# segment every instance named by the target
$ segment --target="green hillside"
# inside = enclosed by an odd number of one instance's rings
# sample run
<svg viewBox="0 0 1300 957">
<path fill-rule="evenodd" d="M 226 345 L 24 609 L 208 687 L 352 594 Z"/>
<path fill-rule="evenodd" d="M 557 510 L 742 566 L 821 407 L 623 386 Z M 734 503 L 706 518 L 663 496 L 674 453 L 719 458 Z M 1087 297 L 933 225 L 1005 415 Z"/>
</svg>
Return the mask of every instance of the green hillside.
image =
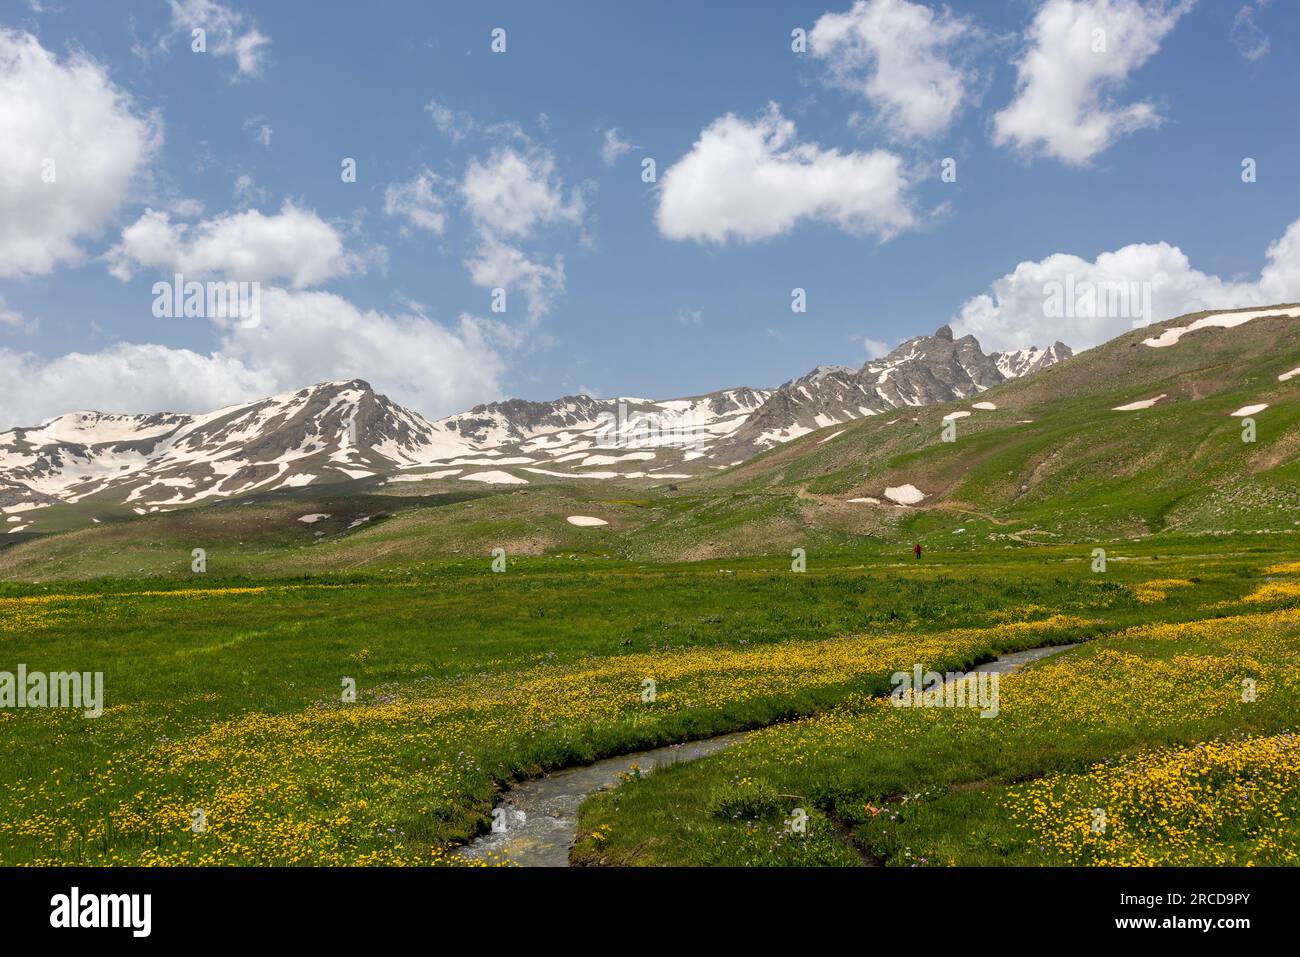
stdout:
<svg viewBox="0 0 1300 957">
<path fill-rule="evenodd" d="M 924 529 L 934 526 L 934 510 L 969 514 L 978 527 L 1036 528 L 1061 538 L 1130 536 L 1172 531 L 1189 533 L 1294 529 L 1300 500 L 1298 379 L 1280 382 L 1278 377 L 1300 365 L 1300 325 L 1293 319 L 1258 319 L 1233 329 L 1210 328 L 1187 334 L 1175 345 L 1156 349 L 1141 344 L 1163 326 L 1137 330 L 1026 379 L 1007 382 L 973 400 L 917 409 L 826 429 L 770 451 L 696 487 L 802 492 L 830 504 L 857 497 L 884 498 L 885 488 L 912 484 L 927 496 L 904 522 Z M 1255 442 L 1243 442 L 1242 420 L 1230 413 L 1257 403 Z M 956 442 L 941 441 L 945 415 L 967 409 L 971 415 L 955 420 Z M 1151 408 L 1115 412 L 1117 407 L 1163 395 Z M 1162 325 L 1182 326 L 1204 314 L 1195 314 Z M 974 410 L 973 401 L 996 404 L 996 410 Z"/>
<path fill-rule="evenodd" d="M 594 482 L 559 482 L 468 492 L 445 480 L 383 487 L 370 479 L 322 490 L 289 491 L 174 512 L 106 519 L 98 524 L 14 542 L 0 552 L 0 576 L 15 579 L 187 576 L 192 548 L 208 550 L 211 574 L 277 576 L 403 569 L 416 563 L 487 555 L 496 547 L 518 556 L 577 553 L 656 562 L 781 553 L 800 546 L 812 553 L 891 553 L 917 539 L 932 551 L 1124 539 L 1154 535 L 1194 536 L 1234 533 L 1291 533 L 1300 528 L 1300 378 L 1279 382 L 1279 376 L 1300 366 L 1300 323 L 1288 318 L 1257 319 L 1234 328 L 1197 329 L 1165 349 L 1142 344 L 1162 328 L 1188 325 L 1203 313 L 1127 334 L 1023 380 L 1013 380 L 966 401 L 909 409 L 820 430 L 726 470 L 673 486 L 640 487 Z M 1232 412 L 1260 404 L 1268 406 L 1254 415 L 1255 442 L 1243 442 L 1243 421 Z M 887 500 L 887 488 L 917 488 L 925 497 L 909 507 Z M 565 519 L 588 514 L 609 523 L 580 529 Z M 952 422 L 955 441 L 942 441 L 946 415 L 968 412 Z M 1159 397 L 1152 407 L 1121 411 L 1115 408 Z M 300 520 L 316 513 L 330 516 L 312 524 Z M 85 504 L 52 508 L 73 513 Z"/>
</svg>

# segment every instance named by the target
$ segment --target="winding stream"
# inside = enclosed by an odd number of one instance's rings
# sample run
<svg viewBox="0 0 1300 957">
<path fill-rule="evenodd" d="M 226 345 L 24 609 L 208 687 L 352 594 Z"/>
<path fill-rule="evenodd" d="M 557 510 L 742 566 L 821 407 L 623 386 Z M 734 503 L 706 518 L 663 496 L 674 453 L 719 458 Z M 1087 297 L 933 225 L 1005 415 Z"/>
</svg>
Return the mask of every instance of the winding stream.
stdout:
<svg viewBox="0 0 1300 957">
<path fill-rule="evenodd" d="M 459 851 L 462 857 L 480 860 L 505 858 L 515 865 L 538 867 L 568 867 L 569 851 L 575 839 L 578 807 L 589 794 L 618 786 L 622 775 L 630 772 L 634 765 L 643 772 L 668 764 L 695 760 L 721 751 L 745 739 L 752 732 L 734 732 L 713 737 L 600 760 L 592 764 L 564 769 L 520 783 L 504 794 L 492 814 L 504 829 L 491 831 L 476 838 Z M 1077 646 L 1072 644 L 1039 648 L 1003 655 L 966 673 L 963 677 L 981 673 L 1010 674 L 1035 661 Z"/>
</svg>

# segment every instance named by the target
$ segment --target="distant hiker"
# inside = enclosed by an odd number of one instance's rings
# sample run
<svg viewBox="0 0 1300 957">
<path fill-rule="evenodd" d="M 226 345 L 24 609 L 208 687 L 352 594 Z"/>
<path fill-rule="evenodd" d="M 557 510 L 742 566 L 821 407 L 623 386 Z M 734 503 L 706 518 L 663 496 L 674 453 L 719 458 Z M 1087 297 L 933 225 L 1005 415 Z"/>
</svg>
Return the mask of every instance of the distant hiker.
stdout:
<svg viewBox="0 0 1300 957">
<path fill-rule="evenodd" d="M 919 560 L 921 556 L 922 552 L 922 546 L 919 542 L 914 545 L 914 554 L 916 559 Z"/>
</svg>

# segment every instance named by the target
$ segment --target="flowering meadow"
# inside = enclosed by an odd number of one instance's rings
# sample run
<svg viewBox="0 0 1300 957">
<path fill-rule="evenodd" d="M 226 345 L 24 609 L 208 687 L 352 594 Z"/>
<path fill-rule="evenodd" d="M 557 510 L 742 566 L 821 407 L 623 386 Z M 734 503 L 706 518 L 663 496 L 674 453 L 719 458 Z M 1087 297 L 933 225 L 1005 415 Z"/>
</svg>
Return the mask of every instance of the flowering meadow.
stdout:
<svg viewBox="0 0 1300 957">
<path fill-rule="evenodd" d="M 1300 747 L 1295 736 L 1300 710 L 1300 609 L 1268 582 L 1232 602 L 1213 602 L 1215 616 L 1132 626 L 1108 633 L 1001 680 L 999 715 L 984 719 L 974 710 L 897 708 L 879 697 L 855 696 L 824 714 L 762 731 L 722 754 L 638 781 L 585 803 L 576 857 L 582 861 L 631 864 L 679 862 L 734 865 L 816 863 L 866 863 L 911 866 L 1015 864 L 1100 865 L 1292 865 L 1300 861 Z M 783 825 L 795 807 L 806 808 L 814 824 L 795 841 Z M 716 813 L 748 794 L 750 810 L 741 816 Z M 1136 592 L 1169 591 L 1170 581 L 1153 581 Z"/>
<path fill-rule="evenodd" d="M 1115 844 L 1070 841 L 1085 794 L 1120 795 L 1111 773 L 1184 774 L 1188 790 L 1233 772 L 1231 755 L 1201 765 L 1177 755 L 1142 757 L 1149 749 L 1186 747 L 1231 731 L 1276 742 L 1294 711 L 1297 614 L 1287 601 L 1259 597 L 1269 583 L 1252 555 L 1221 566 L 1151 557 L 1105 580 L 1088 575 L 1086 561 L 994 557 L 945 566 L 840 562 L 797 576 L 757 560 L 657 568 L 585 561 L 545 562 L 502 576 L 456 564 L 423 577 L 175 584 L 130 581 L 4 588 L 0 593 L 0 668 L 102 670 L 106 691 L 102 717 L 61 709 L 0 708 L 0 860 L 8 864 L 169 865 L 463 865 L 455 847 L 485 828 L 499 790 L 520 778 L 606 756 L 741 729 L 759 729 L 743 743 L 697 764 L 649 774 L 588 802 L 576 857 L 592 863 L 802 863 L 1146 860 L 1152 824 L 1114 796 Z M 956 671 L 1018 649 L 1086 643 L 1003 682 L 997 719 L 969 711 L 892 708 L 887 697 L 896 670 Z M 1237 764 L 1276 754 L 1278 765 L 1259 795 L 1223 796 L 1212 820 L 1228 823 L 1286 805 L 1292 752 L 1278 744 L 1244 752 Z M 1286 824 L 1223 851 L 1273 862 L 1288 835 Z M 810 812 L 808 831 L 792 838 L 781 825 L 795 800 Z M 1065 802 L 1064 837 L 1049 838 L 1048 810 Z M 1246 678 L 1255 683 L 1255 703 L 1240 701 Z"/>
</svg>

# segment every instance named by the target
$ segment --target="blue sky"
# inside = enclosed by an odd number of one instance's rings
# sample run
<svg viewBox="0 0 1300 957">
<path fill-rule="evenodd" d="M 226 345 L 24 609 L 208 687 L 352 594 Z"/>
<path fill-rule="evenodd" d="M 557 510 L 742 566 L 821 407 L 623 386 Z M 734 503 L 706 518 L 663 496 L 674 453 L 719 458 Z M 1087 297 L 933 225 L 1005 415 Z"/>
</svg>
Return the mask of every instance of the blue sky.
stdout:
<svg viewBox="0 0 1300 957">
<path fill-rule="evenodd" d="M 1189 310 L 1300 298 L 1300 195 L 1298 110 L 1300 18 L 1286 1 L 1017 0 L 949 3 L 868 2 L 568 3 L 285 2 L 3 0 L 0 12 L 0 216 L 0 422 L 1 428 L 76 408 L 199 410 L 325 379 L 358 376 L 432 417 L 511 394 L 539 400 L 573 392 L 670 397 L 737 385 L 772 386 L 825 362 L 859 364 L 881 349 L 950 321 L 994 348 L 1063 340 L 1084 347 L 1125 330 L 1128 317 L 1056 322 L 1041 315 L 1042 282 L 1066 274 L 1154 283 L 1155 321 Z M 151 286 L 183 266 L 187 279 L 256 279 L 264 286 L 261 328 L 242 332 L 219 320 L 155 318 Z M 1078 66 L 1052 49 L 1064 22 L 1108 30 L 1107 49 Z M 52 154 L 65 173 L 42 193 L 32 164 Z M 792 29 L 812 30 L 813 52 L 792 52 Z M 807 312 L 790 311 L 792 288 L 807 290 Z M 194 25 L 206 29 L 206 53 L 190 51 Z M 493 287 L 506 288 L 506 313 L 491 312 Z M 956 159 L 957 182 L 940 181 L 943 158 Z M 602 158 L 607 131 L 629 148 Z M 341 181 L 343 158 L 356 159 L 356 183 Z M 489 50 L 495 27 L 506 29 L 505 53 Z M 1257 161 L 1257 182 L 1241 181 L 1245 157 Z M 643 159 L 656 161 L 657 183 L 642 182 Z"/>
</svg>

